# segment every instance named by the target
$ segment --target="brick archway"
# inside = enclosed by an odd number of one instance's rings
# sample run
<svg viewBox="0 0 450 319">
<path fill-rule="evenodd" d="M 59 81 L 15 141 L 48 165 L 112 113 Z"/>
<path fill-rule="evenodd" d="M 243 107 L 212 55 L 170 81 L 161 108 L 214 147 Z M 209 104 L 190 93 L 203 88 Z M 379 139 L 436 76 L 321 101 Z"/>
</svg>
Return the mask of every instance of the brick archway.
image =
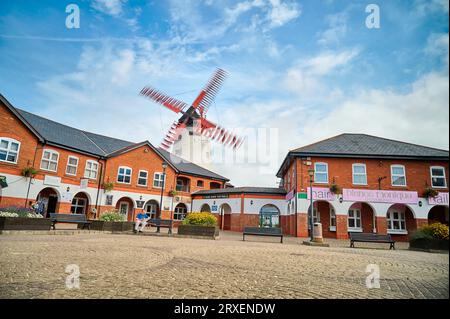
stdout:
<svg viewBox="0 0 450 319">
<path fill-rule="evenodd" d="M 439 222 L 446 225 L 449 225 L 449 206 L 439 205 L 435 205 L 437 206 L 432 207 L 429 212 L 427 217 L 428 219 L 428 223 L 431 224 L 437 222 Z"/>
</svg>

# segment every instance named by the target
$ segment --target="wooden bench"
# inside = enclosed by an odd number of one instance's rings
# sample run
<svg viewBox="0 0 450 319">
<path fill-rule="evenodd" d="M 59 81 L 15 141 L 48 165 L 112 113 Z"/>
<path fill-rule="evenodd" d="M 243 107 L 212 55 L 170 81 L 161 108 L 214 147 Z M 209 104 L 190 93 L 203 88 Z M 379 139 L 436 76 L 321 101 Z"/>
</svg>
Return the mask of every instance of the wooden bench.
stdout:
<svg viewBox="0 0 450 319">
<path fill-rule="evenodd" d="M 245 236 L 248 235 L 261 236 L 265 236 L 280 237 L 281 239 L 281 243 L 283 243 L 283 236 L 281 228 L 275 227 L 244 227 L 243 236 L 243 241 L 245 241 Z"/>
<path fill-rule="evenodd" d="M 168 234 L 172 234 L 173 220 L 171 219 L 165 219 L 151 218 L 148 222 L 149 225 L 153 227 L 158 227 L 158 233 L 160 227 L 166 228 L 170 229 L 168 231 Z"/>
<path fill-rule="evenodd" d="M 395 251 L 395 241 L 392 239 L 390 234 L 383 235 L 370 233 L 357 233 L 351 232 L 349 233 L 350 241 L 350 247 L 354 249 L 354 243 L 357 242 L 364 242 L 385 243 L 389 243 L 390 245 L 389 249 L 394 249 Z"/>
<path fill-rule="evenodd" d="M 82 224 L 82 228 L 83 230 L 86 226 L 90 231 L 90 228 L 91 222 L 87 220 L 86 215 L 84 214 L 68 214 L 54 213 L 50 213 L 51 226 L 54 230 L 55 228 L 55 224 L 60 222 L 61 223 L 71 223 Z"/>
</svg>

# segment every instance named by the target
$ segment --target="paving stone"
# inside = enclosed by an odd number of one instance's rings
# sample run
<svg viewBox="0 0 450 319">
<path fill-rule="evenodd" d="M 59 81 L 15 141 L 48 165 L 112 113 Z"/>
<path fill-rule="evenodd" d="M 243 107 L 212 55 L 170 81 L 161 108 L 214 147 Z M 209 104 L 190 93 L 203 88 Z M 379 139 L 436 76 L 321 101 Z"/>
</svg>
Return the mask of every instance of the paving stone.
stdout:
<svg viewBox="0 0 450 319">
<path fill-rule="evenodd" d="M 258 239 L 243 242 L 239 233 L 223 232 L 218 240 L 209 240 L 156 236 L 125 235 L 81 232 L 56 236 L 28 234 L 0 235 L 0 298 L 352 298 L 449 298 L 449 255 L 412 251 L 407 250 L 407 244 L 400 242 L 395 252 L 382 245 L 352 249 L 348 248 L 348 241 L 328 240 L 330 247 L 309 247 L 301 244 L 303 239 L 288 237 L 283 244 Z M 80 289 L 69 289 L 64 285 L 68 275 L 65 271 L 68 264 L 75 264 L 80 267 Z M 377 264 L 380 269 L 380 288 L 366 289 L 367 264 Z"/>
</svg>

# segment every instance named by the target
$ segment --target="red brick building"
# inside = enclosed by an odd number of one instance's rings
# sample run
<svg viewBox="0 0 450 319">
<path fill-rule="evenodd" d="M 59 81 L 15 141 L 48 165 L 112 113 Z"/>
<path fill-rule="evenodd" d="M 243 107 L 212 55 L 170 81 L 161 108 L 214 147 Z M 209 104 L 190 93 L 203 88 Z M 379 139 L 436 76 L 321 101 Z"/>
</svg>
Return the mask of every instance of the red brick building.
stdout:
<svg viewBox="0 0 450 319">
<path fill-rule="evenodd" d="M 136 213 L 143 211 L 153 214 L 160 210 L 161 192 L 163 196 L 161 213 L 164 218 L 173 218 L 180 221 L 191 210 L 191 193 L 200 190 L 223 188 L 228 179 L 155 147 L 148 141 L 137 143 L 117 139 L 88 132 L 64 125 L 16 108 L 0 95 L 0 175 L 6 185 L 0 188 L 0 207 L 13 205 L 20 206 L 28 206 L 38 200 L 45 202 L 45 213 L 55 212 L 64 213 L 83 213 L 98 218 L 101 213 L 107 210 L 116 209 L 126 216 L 128 220 L 133 220 Z M 31 178 L 24 176 L 23 170 L 27 168 L 33 168 L 39 172 Z M 168 163 L 165 172 L 165 180 L 163 184 L 163 163 Z"/>
<path fill-rule="evenodd" d="M 348 238 L 348 232 L 373 232 L 382 234 L 389 233 L 399 240 L 406 240 L 407 236 L 423 224 L 436 220 L 449 224 L 448 193 L 449 155 L 448 151 L 362 134 L 342 134 L 289 152 L 276 175 L 283 180 L 283 186 L 290 195 L 287 203 L 291 224 L 297 225 L 296 229 L 290 228 L 288 233 L 299 236 L 308 236 L 308 212 L 310 212 L 310 178 L 307 170 L 314 169 L 313 180 L 314 222 L 322 222 L 324 237 L 339 238 Z M 436 198 L 426 198 L 423 194 L 429 188 L 440 192 Z M 330 189 L 334 184 L 339 190 L 334 193 Z"/>
</svg>

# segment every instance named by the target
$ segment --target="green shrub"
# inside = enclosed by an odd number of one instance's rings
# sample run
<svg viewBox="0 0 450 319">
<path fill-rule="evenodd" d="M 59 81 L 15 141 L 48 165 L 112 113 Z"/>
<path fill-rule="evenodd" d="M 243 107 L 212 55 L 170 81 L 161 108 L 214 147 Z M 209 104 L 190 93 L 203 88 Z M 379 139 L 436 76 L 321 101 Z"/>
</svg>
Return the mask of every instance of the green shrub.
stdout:
<svg viewBox="0 0 450 319">
<path fill-rule="evenodd" d="M 113 210 L 111 211 L 107 211 L 103 213 L 99 219 L 100 221 L 113 222 L 121 222 L 125 221 L 125 217 L 122 213 L 121 215 L 117 210 Z"/>
<path fill-rule="evenodd" d="M 411 237 L 412 240 L 421 239 L 432 239 L 449 240 L 449 226 L 445 225 L 441 223 L 434 223 L 430 225 L 426 225 L 417 230 Z"/>
<path fill-rule="evenodd" d="M 182 225 L 188 225 L 207 226 L 216 226 L 217 224 L 217 219 L 213 214 L 205 212 L 191 212 L 193 213 L 189 213 L 183 221 Z"/>
</svg>

